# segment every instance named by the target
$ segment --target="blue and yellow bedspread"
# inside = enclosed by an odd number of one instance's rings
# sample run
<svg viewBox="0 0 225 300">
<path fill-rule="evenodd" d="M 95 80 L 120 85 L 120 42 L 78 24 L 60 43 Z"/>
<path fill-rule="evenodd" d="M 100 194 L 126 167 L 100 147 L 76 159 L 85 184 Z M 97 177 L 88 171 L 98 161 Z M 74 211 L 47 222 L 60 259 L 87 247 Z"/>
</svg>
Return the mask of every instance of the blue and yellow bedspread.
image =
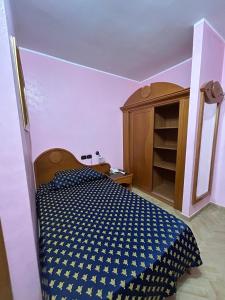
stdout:
<svg viewBox="0 0 225 300">
<path fill-rule="evenodd" d="M 40 223 L 40 245 L 41 279 L 44 299 L 58 300 L 93 299 L 162 299 L 175 293 L 177 280 L 188 268 L 202 265 L 199 250 L 192 232 L 188 226 L 180 220 L 155 205 L 131 192 L 107 178 L 99 180 L 89 182 L 72 187 L 52 191 L 48 186 L 39 190 L 37 194 L 37 200 Z"/>
</svg>

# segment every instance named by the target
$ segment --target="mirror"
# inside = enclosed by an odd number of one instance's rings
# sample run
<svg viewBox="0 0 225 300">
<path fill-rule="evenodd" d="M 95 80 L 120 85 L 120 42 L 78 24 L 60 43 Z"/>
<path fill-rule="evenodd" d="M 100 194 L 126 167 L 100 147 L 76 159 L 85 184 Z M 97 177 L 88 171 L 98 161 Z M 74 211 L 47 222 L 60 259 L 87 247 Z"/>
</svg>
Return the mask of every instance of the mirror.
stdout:
<svg viewBox="0 0 225 300">
<path fill-rule="evenodd" d="M 219 97 L 213 97 L 214 94 L 209 92 L 209 90 L 213 91 L 214 86 L 212 81 L 201 90 L 201 96 L 199 114 L 199 121 L 197 134 L 196 153 L 195 160 L 194 181 L 192 203 L 194 204 L 201 200 L 210 194 L 211 190 L 215 153 L 217 136 L 219 115 L 220 109 L 220 104 L 222 100 L 218 101 Z M 218 86 L 218 82 L 216 82 L 216 86 Z M 211 95 L 209 100 L 209 93 Z"/>
</svg>

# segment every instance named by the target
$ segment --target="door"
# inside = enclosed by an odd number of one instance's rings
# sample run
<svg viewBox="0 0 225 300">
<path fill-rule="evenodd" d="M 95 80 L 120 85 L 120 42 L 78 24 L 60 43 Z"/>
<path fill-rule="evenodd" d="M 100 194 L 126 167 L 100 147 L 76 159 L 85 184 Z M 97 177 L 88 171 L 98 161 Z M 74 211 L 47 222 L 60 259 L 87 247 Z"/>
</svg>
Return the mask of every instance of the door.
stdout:
<svg viewBox="0 0 225 300">
<path fill-rule="evenodd" d="M 152 178 L 152 157 L 153 135 L 154 115 L 154 111 L 153 107 L 150 108 L 137 110 L 130 113 L 130 166 L 131 171 L 134 175 L 133 180 L 133 185 L 138 187 L 147 192 L 151 192 Z"/>
</svg>

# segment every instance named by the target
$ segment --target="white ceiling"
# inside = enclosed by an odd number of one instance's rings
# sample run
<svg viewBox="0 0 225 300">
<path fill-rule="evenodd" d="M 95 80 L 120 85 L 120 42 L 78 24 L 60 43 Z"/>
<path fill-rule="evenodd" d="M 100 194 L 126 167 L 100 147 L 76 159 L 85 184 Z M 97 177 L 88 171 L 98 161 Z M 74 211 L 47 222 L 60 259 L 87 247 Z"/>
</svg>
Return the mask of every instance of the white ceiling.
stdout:
<svg viewBox="0 0 225 300">
<path fill-rule="evenodd" d="M 191 57 L 193 24 L 204 17 L 225 37 L 225 0 L 97 0 L 11 0 L 17 39 L 19 46 L 41 52 L 73 62 L 136 80 L 142 80 L 186 59 Z"/>
</svg>

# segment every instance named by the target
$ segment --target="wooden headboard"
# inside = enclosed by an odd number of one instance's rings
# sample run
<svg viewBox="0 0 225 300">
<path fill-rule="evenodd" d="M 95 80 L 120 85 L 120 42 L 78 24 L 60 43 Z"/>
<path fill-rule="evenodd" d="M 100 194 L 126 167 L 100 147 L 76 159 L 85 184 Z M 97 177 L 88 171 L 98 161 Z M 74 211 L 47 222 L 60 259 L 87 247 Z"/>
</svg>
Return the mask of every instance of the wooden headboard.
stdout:
<svg viewBox="0 0 225 300">
<path fill-rule="evenodd" d="M 102 173 L 108 174 L 110 171 L 110 164 L 106 163 L 99 164 L 93 165 L 86 165 L 79 162 L 73 154 L 67 150 L 59 148 L 54 148 L 48 150 L 44 152 L 38 156 L 34 163 L 34 167 L 36 186 L 37 188 L 41 184 L 47 183 L 51 181 L 57 171 L 72 169 L 79 169 L 86 166 L 91 168 Z"/>
</svg>

